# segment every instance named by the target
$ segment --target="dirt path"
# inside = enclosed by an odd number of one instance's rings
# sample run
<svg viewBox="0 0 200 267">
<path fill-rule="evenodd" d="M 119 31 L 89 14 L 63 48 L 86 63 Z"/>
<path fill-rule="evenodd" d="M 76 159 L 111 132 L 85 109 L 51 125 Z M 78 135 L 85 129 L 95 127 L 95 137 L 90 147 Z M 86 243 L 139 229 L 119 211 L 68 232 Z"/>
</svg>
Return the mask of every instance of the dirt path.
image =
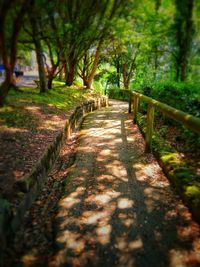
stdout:
<svg viewBox="0 0 200 267">
<path fill-rule="evenodd" d="M 64 144 L 57 162 L 49 175 L 49 179 L 33 206 L 27 213 L 23 223 L 7 252 L 4 262 L 1 266 L 11 267 L 15 266 L 84 267 L 96 266 L 110 267 L 200 267 L 200 232 L 199 225 L 193 221 L 188 210 L 172 190 L 167 179 L 163 174 L 158 164 L 152 155 L 144 153 L 144 141 L 137 127 L 132 124 L 131 117 L 127 112 L 127 104 L 117 101 L 111 101 L 112 106 L 90 114 L 85 118 L 81 133 L 77 134 Z M 65 167 L 70 165 L 77 149 L 75 164 L 70 168 Z"/>
<path fill-rule="evenodd" d="M 195 267 L 200 266 L 200 250 L 199 225 L 193 221 L 187 209 L 172 190 L 166 178 L 152 155 L 144 153 L 144 141 L 136 126 L 132 125 L 131 118 L 127 113 L 127 104 L 118 101 L 112 101 L 112 107 L 89 114 L 84 121 L 77 154 L 76 161 L 70 172 L 66 177 L 65 191 L 63 197 L 59 203 L 59 208 L 55 224 L 56 252 L 49 262 L 48 266 L 75 266 L 130 267 Z"/>
</svg>

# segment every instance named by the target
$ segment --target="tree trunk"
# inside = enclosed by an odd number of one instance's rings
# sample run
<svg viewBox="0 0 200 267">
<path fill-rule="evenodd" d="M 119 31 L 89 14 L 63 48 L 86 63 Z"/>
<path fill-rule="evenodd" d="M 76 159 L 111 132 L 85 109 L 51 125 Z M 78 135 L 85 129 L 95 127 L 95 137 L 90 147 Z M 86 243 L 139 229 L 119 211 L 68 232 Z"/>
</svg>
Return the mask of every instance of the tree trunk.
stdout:
<svg viewBox="0 0 200 267">
<path fill-rule="evenodd" d="M 125 62 L 123 65 L 122 63 L 122 69 L 123 83 L 125 89 L 128 89 L 129 85 L 128 83 L 127 70 Z"/>
<path fill-rule="evenodd" d="M 156 44 L 154 47 L 154 52 L 155 50 L 154 55 L 154 78 L 156 81 L 158 66 L 158 48 Z"/>
<path fill-rule="evenodd" d="M 48 84 L 47 82 L 48 86 L 48 89 L 52 89 L 52 84 L 54 77 L 55 76 L 49 75 L 48 78 Z"/>
<path fill-rule="evenodd" d="M 63 62 L 61 62 L 59 66 L 59 80 L 62 81 L 64 80 L 65 74 L 66 64 Z"/>
<path fill-rule="evenodd" d="M 176 81 L 178 82 L 179 81 L 180 73 L 180 67 L 178 63 L 176 63 Z"/>
<path fill-rule="evenodd" d="M 5 79 L 1 86 L 0 87 L 0 106 L 2 106 L 5 99 L 9 91 L 9 89 L 13 87 L 16 88 L 16 87 L 13 75 L 13 70 L 15 65 L 17 52 L 17 42 L 19 33 L 22 26 L 24 16 L 27 9 L 29 3 L 21 3 L 19 6 L 18 12 L 16 14 L 9 23 L 13 24 L 8 35 L 7 34 L 6 30 L 7 16 L 10 11 L 12 11 L 11 1 L 5 1 L 6 3 L 0 11 L 0 57 L 2 60 L 5 67 Z"/>
<path fill-rule="evenodd" d="M 101 48 L 103 41 L 104 40 L 100 40 L 94 56 L 94 58 L 91 70 L 90 69 L 90 74 L 88 69 L 88 71 L 89 75 L 88 73 L 87 77 L 85 76 L 82 77 L 84 86 L 86 86 L 87 89 L 90 89 L 94 78 L 96 73 L 97 68 L 101 53 Z"/>
<path fill-rule="evenodd" d="M 35 42 L 36 54 L 36 56 L 38 65 L 38 69 L 40 85 L 40 93 L 42 93 L 47 92 L 48 88 L 47 87 L 47 81 L 46 76 L 44 63 L 42 51 L 39 43 L 39 47 Z M 40 43 L 40 42 L 41 41 L 37 42 Z"/>
<path fill-rule="evenodd" d="M 37 18 L 33 16 L 31 16 L 30 21 L 31 21 L 33 36 L 33 40 L 35 47 L 36 56 L 38 65 L 38 69 L 40 85 L 40 92 L 42 93 L 47 92 L 48 88 L 47 87 L 47 83 L 45 69 L 45 62 L 44 62 L 42 46 L 41 44 L 39 31 L 38 28 Z"/>
<path fill-rule="evenodd" d="M 138 43 L 137 50 L 136 49 L 134 57 L 130 62 L 129 60 L 124 62 L 121 67 L 122 69 L 123 84 L 125 89 L 129 89 L 130 82 L 133 75 L 133 70 L 134 72 L 137 56 L 139 52 L 140 43 Z"/>
<path fill-rule="evenodd" d="M 187 66 L 188 64 L 187 59 L 183 59 L 181 66 L 181 78 L 180 76 L 181 80 L 181 81 L 185 81 L 187 77 Z"/>
<path fill-rule="evenodd" d="M 156 79 L 157 75 L 157 70 L 159 65 L 158 62 L 158 46 L 156 43 L 153 45 L 154 55 L 154 72 L 153 76 L 154 74 L 154 79 Z M 156 0 L 155 3 L 155 13 L 157 19 L 159 9 L 161 4 L 161 0 Z"/>
<path fill-rule="evenodd" d="M 195 0 L 186 0 L 184 1 L 180 0 L 176 0 L 176 15 L 175 20 L 176 36 L 176 40 L 178 51 L 176 61 L 176 79 L 178 80 L 185 81 L 187 77 L 187 71 L 188 61 L 190 50 L 192 35 L 192 29 L 193 25 L 192 16 L 194 1 Z"/>
<path fill-rule="evenodd" d="M 12 69 L 10 68 L 8 69 L 7 67 L 6 72 L 6 76 L 4 82 L 1 84 L 0 89 L 0 106 L 3 106 L 4 101 L 10 89 L 14 87 L 15 89 L 16 87 L 12 71 Z"/>
<path fill-rule="evenodd" d="M 69 70 L 68 70 L 66 74 L 65 83 L 67 86 L 71 86 L 73 83 L 74 81 L 75 71 L 74 67 L 75 68 L 75 66 L 73 67 L 71 66 Z"/>
<path fill-rule="evenodd" d="M 103 40 L 100 40 L 95 54 L 93 65 L 91 72 L 88 78 L 88 82 L 89 84 L 87 85 L 91 86 L 86 88 L 91 88 L 92 82 L 95 76 L 97 68 L 100 58 L 101 53 L 101 49 L 103 42 Z"/>
<path fill-rule="evenodd" d="M 75 72 L 76 60 L 74 59 L 70 59 L 69 57 L 65 71 L 65 83 L 67 86 L 71 86 L 73 84 L 75 77 Z"/>
<path fill-rule="evenodd" d="M 192 17 L 194 2 L 194 0 L 187 0 L 186 6 L 187 12 L 186 20 L 185 35 L 185 42 L 184 52 L 182 56 L 181 73 L 181 81 L 185 81 L 187 77 L 187 73 L 188 59 L 190 51 L 192 35 L 192 30 L 193 24 Z"/>
<path fill-rule="evenodd" d="M 116 67 L 117 75 L 117 85 L 120 89 L 120 63 L 118 58 L 117 61 Z"/>
<path fill-rule="evenodd" d="M 52 89 L 52 85 L 53 79 L 56 77 L 57 73 L 56 75 L 56 70 L 58 66 L 59 63 L 55 64 L 53 64 L 51 68 L 51 69 L 48 70 L 48 80 L 47 85 L 48 83 L 48 89 Z"/>
<path fill-rule="evenodd" d="M 12 88 L 16 88 L 15 81 L 13 75 L 14 66 L 16 61 L 17 45 L 17 37 L 15 36 L 15 32 L 13 33 L 12 40 L 12 52 L 13 53 L 9 54 L 9 49 L 7 49 L 5 40 L 6 38 L 5 34 L 2 29 L 0 36 L 1 34 L 1 42 L 2 40 L 1 46 L 2 52 L 1 50 L 3 63 L 5 67 L 5 79 L 1 86 L 0 87 L 0 106 L 2 106 L 5 99 L 11 87 Z"/>
<path fill-rule="evenodd" d="M 90 79 L 90 80 L 86 78 L 83 78 L 83 84 L 86 88 L 87 89 L 91 89 L 93 79 Z"/>
</svg>

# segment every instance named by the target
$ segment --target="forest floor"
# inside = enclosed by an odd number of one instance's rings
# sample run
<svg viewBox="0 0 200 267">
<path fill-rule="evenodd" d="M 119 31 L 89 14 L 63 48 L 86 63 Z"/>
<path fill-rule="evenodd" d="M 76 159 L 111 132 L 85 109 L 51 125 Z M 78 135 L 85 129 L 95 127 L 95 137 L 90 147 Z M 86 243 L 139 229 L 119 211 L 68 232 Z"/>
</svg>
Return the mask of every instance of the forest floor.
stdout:
<svg viewBox="0 0 200 267">
<path fill-rule="evenodd" d="M 179 124 L 178 125 L 175 121 L 171 121 L 171 124 L 164 124 L 162 118 L 161 118 L 157 116 L 155 122 L 154 129 L 159 132 L 162 137 L 163 138 L 173 147 L 180 153 L 183 160 L 185 160 L 190 167 L 196 175 L 200 176 L 200 143 L 196 140 L 194 136 L 190 136 L 192 132 L 191 131 L 189 136 L 187 138 L 187 134 L 184 133 Z"/>
<path fill-rule="evenodd" d="M 18 195 L 20 193 L 16 185 L 18 181 L 26 176 L 28 176 L 35 165 L 42 156 L 47 147 L 55 138 L 59 132 L 63 129 L 67 119 L 69 117 L 75 106 L 86 100 L 93 98 L 94 94 L 80 89 L 58 86 L 46 94 L 39 94 L 39 90 L 35 88 L 20 88 L 20 91 L 11 91 L 8 96 L 6 105 L 0 109 L 0 195 L 9 200 L 12 204 L 14 208 L 18 206 Z"/>
<path fill-rule="evenodd" d="M 198 224 L 192 220 L 191 214 L 171 187 L 169 182 L 152 154 L 144 153 L 145 146 L 143 138 L 137 126 L 132 124 L 132 118 L 127 112 L 127 104 L 119 101 L 111 101 L 112 106 L 90 113 L 84 120 L 80 134 L 75 134 L 69 141 L 64 144 L 57 162 L 49 175 L 49 179 L 41 194 L 27 214 L 23 224 L 17 234 L 12 246 L 8 251 L 6 266 L 48 266 L 52 267 L 61 266 L 94 266 L 170 267 L 196 267 L 200 265 L 200 229 Z M 65 168 L 66 161 L 76 153 L 76 163 L 69 168 Z"/>
</svg>

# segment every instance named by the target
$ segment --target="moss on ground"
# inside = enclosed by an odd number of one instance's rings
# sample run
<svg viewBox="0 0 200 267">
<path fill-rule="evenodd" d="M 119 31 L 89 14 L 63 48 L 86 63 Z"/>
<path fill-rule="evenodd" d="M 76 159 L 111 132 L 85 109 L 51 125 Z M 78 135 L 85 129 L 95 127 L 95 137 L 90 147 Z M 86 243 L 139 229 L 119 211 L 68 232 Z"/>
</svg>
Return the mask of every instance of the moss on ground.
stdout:
<svg viewBox="0 0 200 267">
<path fill-rule="evenodd" d="M 162 167 L 164 171 L 172 183 L 176 190 L 181 196 L 185 202 L 191 210 L 196 220 L 200 222 L 200 178 L 192 169 L 187 162 L 178 151 L 177 151 L 163 138 L 161 136 L 158 132 L 154 131 L 152 142 L 152 151 L 156 156 Z M 137 122 L 142 133 L 145 134 L 145 116 L 139 114 L 137 118 Z"/>
</svg>

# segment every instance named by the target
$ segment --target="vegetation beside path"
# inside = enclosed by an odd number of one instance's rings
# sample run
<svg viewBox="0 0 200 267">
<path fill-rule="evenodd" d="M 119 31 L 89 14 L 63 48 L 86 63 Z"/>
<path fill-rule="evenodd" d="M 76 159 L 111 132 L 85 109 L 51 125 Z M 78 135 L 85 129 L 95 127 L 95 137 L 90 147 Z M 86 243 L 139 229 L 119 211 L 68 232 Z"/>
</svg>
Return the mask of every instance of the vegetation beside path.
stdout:
<svg viewBox="0 0 200 267">
<path fill-rule="evenodd" d="M 158 112 L 155 112 L 154 131 L 152 138 L 152 151 L 156 156 L 165 172 L 178 193 L 190 208 L 197 221 L 200 221 L 200 153 L 200 140 L 198 135 L 172 120 Z M 146 112 L 147 108 L 145 103 L 140 103 L 139 114 L 137 118 L 137 122 L 142 133 L 145 134 L 146 128 L 146 122 L 147 116 Z M 127 94 L 122 90 L 108 90 L 107 94 L 110 98 L 128 101 Z M 171 99 L 173 98 L 171 93 L 169 90 L 167 95 L 165 95 L 163 102 L 169 104 Z M 199 116 L 195 112 L 199 103 L 197 100 L 193 106 L 192 114 Z M 188 99 L 189 107 L 192 107 L 193 98 Z M 179 97 L 184 97 L 184 91 L 182 91 L 182 95 L 179 93 Z M 155 99 L 162 101 L 157 94 L 157 98 L 154 94 Z M 176 105 L 180 108 L 179 103 L 177 100 Z M 185 109 L 188 113 L 190 110 Z"/>
<path fill-rule="evenodd" d="M 59 86 L 43 96 L 36 91 L 27 88 L 11 92 L 7 101 L 7 105 L 1 109 L 0 142 L 1 151 L 0 160 L 0 208 L 1 212 L 0 221 L 0 241 L 1 245 L 0 256 L 0 265 L 1 265 L 5 250 L 13 239 L 24 218 L 26 212 L 31 206 L 34 200 L 44 187 L 45 183 L 52 184 L 52 179 L 47 182 L 47 177 L 49 172 L 52 168 L 59 154 L 61 147 L 77 128 L 84 114 L 107 104 L 106 98 L 95 92 L 76 87 L 63 87 Z M 63 159 L 65 168 L 74 162 L 74 156 L 70 154 L 72 149 L 69 144 Z M 54 194 L 54 190 L 49 186 L 50 193 Z M 47 200 L 53 199 L 49 194 Z"/>
<path fill-rule="evenodd" d="M 73 266 L 127 266 L 127 262 L 133 262 L 139 266 L 178 266 L 198 266 L 200 262 L 199 253 L 199 226 L 192 220 L 187 208 L 183 205 L 178 196 L 174 193 L 152 154 L 144 154 L 144 140 L 136 125 L 133 125 L 131 115 L 127 113 L 127 103 L 112 101 L 113 106 L 90 114 L 85 118 L 79 139 L 75 165 L 67 169 L 65 156 L 70 147 L 65 145 L 55 166 L 50 175 L 49 184 L 46 185 L 41 194 L 28 213 L 13 243 L 13 248 L 8 251 L 6 266 L 37 266 L 59 266 L 63 264 Z"/>
<path fill-rule="evenodd" d="M 36 105 L 45 107 L 49 109 L 49 113 L 53 113 L 58 115 L 68 110 L 73 107 L 77 104 L 92 97 L 91 91 L 81 90 L 80 88 L 73 86 L 74 87 L 69 87 L 61 85 L 60 87 L 55 88 L 47 93 L 39 94 L 39 89 L 33 88 L 22 88 L 18 91 L 10 91 L 5 106 L 0 109 L 0 125 L 6 127 L 17 127 L 30 128 L 30 122 L 33 123 L 34 117 L 30 115 L 30 114 L 26 112 L 28 106 Z"/>
<path fill-rule="evenodd" d="M 84 101 L 94 99 L 98 94 L 93 91 L 86 90 L 76 87 L 69 87 L 60 85 L 47 93 L 39 94 L 39 90 L 28 88 L 20 88 L 20 91 L 10 91 L 5 106 L 0 109 L 0 140 L 1 152 L 0 159 L 1 163 L 0 168 L 0 195 L 10 200 L 14 200 L 16 197 L 16 188 L 12 188 L 14 184 L 25 176 L 29 174 L 39 158 L 41 157 L 45 149 L 48 145 L 63 128 L 67 118 L 73 108 Z"/>
</svg>

